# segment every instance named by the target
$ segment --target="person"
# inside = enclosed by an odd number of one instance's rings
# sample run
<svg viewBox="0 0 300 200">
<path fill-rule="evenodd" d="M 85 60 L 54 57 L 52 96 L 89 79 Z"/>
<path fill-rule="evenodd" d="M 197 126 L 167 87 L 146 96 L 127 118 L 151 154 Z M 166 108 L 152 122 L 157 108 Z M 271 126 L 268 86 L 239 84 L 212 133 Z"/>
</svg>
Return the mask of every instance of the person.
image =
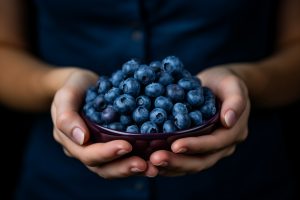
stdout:
<svg viewBox="0 0 300 200">
<path fill-rule="evenodd" d="M 300 96 L 299 80 L 300 70 L 300 2 L 296 0 L 268 1 L 143 1 L 72 1 L 64 0 L 42 1 L 31 1 L 36 11 L 34 18 L 25 18 L 31 14 L 26 8 L 26 2 L 19 0 L 1 0 L 0 5 L 0 96 L 1 102 L 17 109 L 40 113 L 35 123 L 27 145 L 20 181 L 16 193 L 16 199 L 222 199 L 296 199 L 297 190 L 290 168 L 282 138 L 282 127 L 275 108 L 297 101 Z M 199 77 L 204 85 L 210 88 L 222 102 L 220 117 L 222 126 L 206 136 L 179 139 L 172 144 L 171 151 L 155 151 L 147 161 L 135 156 L 122 157 L 133 149 L 130 144 L 122 140 L 117 140 L 105 143 L 90 144 L 88 128 L 78 113 L 86 89 L 97 81 L 98 75 L 107 75 L 120 68 L 121 64 L 131 58 L 139 58 L 145 62 L 163 58 L 168 55 L 176 55 L 182 60 L 186 68 Z M 33 42 L 29 42 L 27 33 L 28 23 L 35 25 L 30 31 L 35 37 Z"/>
</svg>

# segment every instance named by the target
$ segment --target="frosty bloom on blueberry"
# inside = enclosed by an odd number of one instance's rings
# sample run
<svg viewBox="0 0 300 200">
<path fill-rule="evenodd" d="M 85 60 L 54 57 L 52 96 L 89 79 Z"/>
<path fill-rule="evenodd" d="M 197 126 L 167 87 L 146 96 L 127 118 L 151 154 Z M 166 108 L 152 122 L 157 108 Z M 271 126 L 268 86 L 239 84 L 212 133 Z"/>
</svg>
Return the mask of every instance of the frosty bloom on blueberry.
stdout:
<svg viewBox="0 0 300 200">
<path fill-rule="evenodd" d="M 216 98 L 212 91 L 207 87 L 203 87 L 200 80 L 185 69 L 183 64 L 176 56 L 168 56 L 161 61 L 155 60 L 148 65 L 132 59 L 124 63 L 119 70 L 115 71 L 110 77 L 100 76 L 96 85 L 87 89 L 84 100 L 83 111 L 85 116 L 91 121 L 103 127 L 116 130 L 137 134 L 166 133 L 171 134 L 177 131 L 189 129 L 203 124 L 217 113 L 216 102 Z"/>
</svg>

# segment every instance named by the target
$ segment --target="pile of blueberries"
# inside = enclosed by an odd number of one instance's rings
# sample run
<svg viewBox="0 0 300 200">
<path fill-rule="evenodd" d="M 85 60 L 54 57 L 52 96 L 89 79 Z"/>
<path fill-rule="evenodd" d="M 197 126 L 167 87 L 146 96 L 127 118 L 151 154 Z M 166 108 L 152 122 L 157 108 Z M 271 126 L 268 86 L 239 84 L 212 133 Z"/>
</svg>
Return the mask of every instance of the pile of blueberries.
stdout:
<svg viewBox="0 0 300 200">
<path fill-rule="evenodd" d="M 179 130 L 185 130 L 202 124 L 216 114 L 216 97 L 208 87 L 202 87 L 200 80 L 185 69 L 181 61 L 176 56 L 169 56 L 160 61 L 152 61 L 149 65 L 141 64 L 136 60 L 132 59 L 123 64 L 122 69 L 116 71 L 110 77 L 104 76 L 100 76 L 96 85 L 89 88 L 86 92 L 85 101 L 83 107 L 83 111 L 86 117 L 93 122 L 107 128 L 132 133 L 148 134 L 149 133 L 173 133 Z"/>
</svg>

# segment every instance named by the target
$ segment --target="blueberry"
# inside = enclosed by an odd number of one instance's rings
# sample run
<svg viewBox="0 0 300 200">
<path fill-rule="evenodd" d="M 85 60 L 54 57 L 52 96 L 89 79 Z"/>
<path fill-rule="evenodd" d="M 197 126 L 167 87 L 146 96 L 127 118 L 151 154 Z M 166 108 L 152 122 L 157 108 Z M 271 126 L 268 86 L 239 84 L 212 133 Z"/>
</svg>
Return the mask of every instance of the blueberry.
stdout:
<svg viewBox="0 0 300 200">
<path fill-rule="evenodd" d="M 178 85 L 183 88 L 183 89 L 187 91 L 199 88 L 200 87 L 197 81 L 194 80 L 196 79 L 190 78 L 183 78 L 178 81 Z"/>
<path fill-rule="evenodd" d="M 183 65 L 182 63 L 177 57 L 173 56 L 169 56 L 164 59 L 163 58 L 162 65 L 162 69 L 167 72 L 173 75 L 179 73 L 181 73 L 183 69 Z"/>
<path fill-rule="evenodd" d="M 140 124 L 144 122 L 149 120 L 149 112 L 145 107 L 141 106 L 137 107 L 133 112 L 132 117 L 134 121 L 138 124 Z"/>
<path fill-rule="evenodd" d="M 179 85 L 175 84 L 171 84 L 167 86 L 166 91 L 167 97 L 172 98 L 170 99 L 174 102 L 178 102 L 183 101 L 185 97 L 185 93 L 183 87 L 182 89 Z"/>
<path fill-rule="evenodd" d="M 155 123 L 159 125 L 163 124 L 165 120 L 166 121 L 167 119 L 167 115 L 166 111 L 160 108 L 154 108 L 150 113 L 150 121 Z"/>
<path fill-rule="evenodd" d="M 158 81 L 159 83 L 165 86 L 173 83 L 174 81 L 174 77 L 173 79 L 172 75 L 167 72 L 161 72 L 159 76 Z"/>
<path fill-rule="evenodd" d="M 192 125 L 196 126 L 204 124 L 203 123 L 202 113 L 200 111 L 196 110 L 189 113 L 189 114 L 192 124 Z"/>
<path fill-rule="evenodd" d="M 215 104 L 210 102 L 205 102 L 205 103 L 202 107 L 201 105 L 200 111 L 206 120 L 207 119 L 208 119 L 215 115 L 217 110 Z"/>
<path fill-rule="evenodd" d="M 126 128 L 126 132 L 133 133 L 139 133 L 139 129 L 137 125 L 131 125 Z"/>
<path fill-rule="evenodd" d="M 135 100 L 132 96 L 127 94 L 123 94 L 115 99 L 113 106 L 114 106 L 115 110 L 121 113 L 128 113 L 134 110 L 136 106 Z"/>
<path fill-rule="evenodd" d="M 127 79 L 123 82 L 120 84 L 120 88 L 122 89 L 125 94 L 130 94 L 130 95 L 135 97 L 139 95 L 140 91 L 140 84 L 136 79 L 132 78 L 129 78 Z"/>
<path fill-rule="evenodd" d="M 180 102 L 176 103 L 173 107 L 172 112 L 173 116 L 174 116 L 179 113 L 184 114 L 188 114 L 188 109 L 184 103 L 181 103 Z"/>
<path fill-rule="evenodd" d="M 110 79 L 113 86 L 115 87 L 119 87 L 119 84 L 124 80 L 125 76 L 122 70 L 118 70 L 112 74 L 111 79 Z"/>
<path fill-rule="evenodd" d="M 179 130 L 181 130 L 188 129 L 191 125 L 191 120 L 188 114 L 177 113 L 174 117 L 174 123 Z"/>
<path fill-rule="evenodd" d="M 156 77 L 155 71 L 148 66 L 146 65 L 140 65 L 139 69 L 134 73 L 134 78 L 138 80 L 138 81 L 144 85 L 146 85 L 154 81 Z"/>
<path fill-rule="evenodd" d="M 190 72 L 188 70 L 184 69 L 183 69 L 181 73 L 182 74 L 182 78 L 191 78 L 192 76 Z"/>
<path fill-rule="evenodd" d="M 91 114 L 88 114 L 87 117 L 92 121 L 100 125 L 101 124 L 103 123 L 101 116 L 101 112 L 93 111 L 95 112 L 91 112 Z"/>
<path fill-rule="evenodd" d="M 188 103 L 193 106 L 199 106 L 203 104 L 204 100 L 204 98 L 202 88 L 199 88 L 195 90 L 191 90 L 187 93 L 186 98 Z"/>
<path fill-rule="evenodd" d="M 160 61 L 152 61 L 149 65 L 149 66 L 156 74 L 161 71 L 161 65 L 162 65 Z"/>
<path fill-rule="evenodd" d="M 132 123 L 132 117 L 129 115 L 121 115 L 120 118 L 120 123 L 123 125 L 127 126 Z"/>
<path fill-rule="evenodd" d="M 168 112 L 172 110 L 173 106 L 173 104 L 171 100 L 170 99 L 170 98 L 164 96 L 160 96 L 156 98 L 154 102 L 155 109 L 156 108 L 161 108 Z"/>
<path fill-rule="evenodd" d="M 133 60 L 130 60 L 123 64 L 122 69 L 122 73 L 123 71 L 124 75 L 128 77 L 128 76 L 132 76 L 139 67 L 139 64 L 137 60 L 131 59 Z"/>
<path fill-rule="evenodd" d="M 93 87 L 89 87 L 86 92 L 85 97 L 85 101 L 86 103 L 94 100 L 97 96 L 97 91 L 96 87 L 92 86 Z"/>
<path fill-rule="evenodd" d="M 148 85 L 145 88 L 145 94 L 150 97 L 157 97 L 163 95 L 163 94 L 165 90 L 163 86 L 164 85 L 162 85 L 159 83 L 152 83 Z"/>
<path fill-rule="evenodd" d="M 98 80 L 97 84 L 98 86 L 98 93 L 103 94 L 105 94 L 110 88 L 111 90 L 112 84 L 109 79 L 105 76 L 101 76 Z"/>
<path fill-rule="evenodd" d="M 157 133 L 159 132 L 159 130 L 156 124 L 150 121 L 146 121 L 148 122 L 144 122 L 141 126 L 140 130 L 142 134 Z"/>
<path fill-rule="evenodd" d="M 148 109 L 149 111 L 151 107 L 151 100 L 148 96 L 144 95 L 142 95 L 136 98 L 136 102 L 137 106 L 142 106 Z"/>
<path fill-rule="evenodd" d="M 103 122 L 107 124 L 113 122 L 117 119 L 118 115 L 117 111 L 113 108 L 114 107 L 110 105 L 102 111 L 101 118 Z"/>
<path fill-rule="evenodd" d="M 122 94 L 122 90 L 121 90 L 118 88 L 114 87 L 112 88 L 106 93 L 105 93 L 104 97 L 105 101 L 111 104 L 113 103 L 116 98 Z"/>
<path fill-rule="evenodd" d="M 122 131 L 124 130 L 124 126 L 119 122 L 114 122 L 109 124 L 108 123 L 108 128 L 111 129 L 115 130 Z"/>
<path fill-rule="evenodd" d="M 163 132 L 166 133 L 172 133 L 177 131 L 177 127 L 175 125 L 173 120 L 168 120 L 164 122 L 163 127 Z"/>
<path fill-rule="evenodd" d="M 94 99 L 93 104 L 94 108 L 98 111 L 101 111 L 106 108 L 107 104 L 103 95 L 101 94 L 100 94 Z"/>
<path fill-rule="evenodd" d="M 206 87 L 201 88 L 203 89 L 203 93 L 205 101 L 205 102 L 209 102 L 208 101 L 212 103 L 215 103 L 215 96 L 212 91 L 208 88 Z"/>
</svg>

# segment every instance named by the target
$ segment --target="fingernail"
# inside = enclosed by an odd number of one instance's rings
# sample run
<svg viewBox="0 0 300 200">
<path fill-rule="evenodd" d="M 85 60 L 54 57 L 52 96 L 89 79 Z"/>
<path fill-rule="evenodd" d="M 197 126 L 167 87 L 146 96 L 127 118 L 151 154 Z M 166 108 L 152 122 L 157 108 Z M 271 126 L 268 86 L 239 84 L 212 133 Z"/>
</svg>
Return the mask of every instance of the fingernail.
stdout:
<svg viewBox="0 0 300 200">
<path fill-rule="evenodd" d="M 187 152 L 187 149 L 185 148 L 180 148 L 179 150 L 174 153 L 183 153 Z"/>
<path fill-rule="evenodd" d="M 225 115 L 224 119 L 225 119 L 226 126 L 230 128 L 231 127 L 235 124 L 236 120 L 236 116 L 234 112 L 235 111 L 229 110 L 225 113 Z"/>
<path fill-rule="evenodd" d="M 119 149 L 121 150 L 117 151 L 117 155 L 121 156 L 122 155 L 126 154 L 130 151 L 128 151 L 124 149 Z"/>
<path fill-rule="evenodd" d="M 164 167 L 168 166 L 168 162 L 164 161 L 163 161 L 158 164 L 156 165 L 159 166 Z"/>
<path fill-rule="evenodd" d="M 72 136 L 75 141 L 80 145 L 82 145 L 84 141 L 84 135 L 83 131 L 79 128 L 75 128 L 72 133 Z"/>
<path fill-rule="evenodd" d="M 144 170 L 134 167 L 130 169 L 132 173 L 133 172 L 136 173 L 144 171 Z"/>
</svg>

